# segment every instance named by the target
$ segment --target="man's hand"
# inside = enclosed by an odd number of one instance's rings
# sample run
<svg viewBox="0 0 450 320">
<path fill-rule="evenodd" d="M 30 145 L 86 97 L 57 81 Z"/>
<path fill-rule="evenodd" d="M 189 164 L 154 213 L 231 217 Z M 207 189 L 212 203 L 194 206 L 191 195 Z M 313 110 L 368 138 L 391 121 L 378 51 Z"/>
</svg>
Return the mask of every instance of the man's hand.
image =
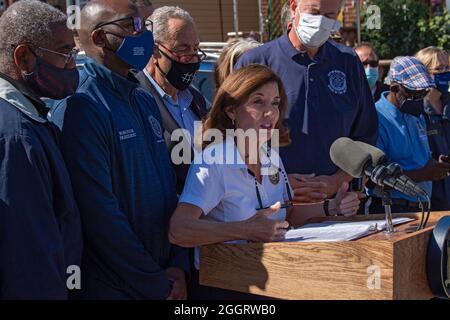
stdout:
<svg viewBox="0 0 450 320">
<path fill-rule="evenodd" d="M 331 197 L 336 194 L 339 189 L 341 185 L 340 181 L 333 175 L 329 176 L 323 175 L 322 176 L 318 176 L 311 179 L 310 181 L 315 182 L 321 182 L 325 184 L 326 186 L 325 190 L 324 190 L 327 197 Z"/>
<path fill-rule="evenodd" d="M 262 210 L 258 212 L 252 217 L 245 221 L 244 232 L 246 235 L 246 240 L 257 242 L 275 242 L 283 240 L 289 226 L 289 223 L 286 221 L 279 221 L 271 219 L 269 217 L 279 211 L 281 206 L 279 201 L 268 209 Z"/>
<path fill-rule="evenodd" d="M 424 181 L 438 181 L 444 179 L 449 175 L 450 169 L 450 163 L 444 161 L 444 159 L 442 155 L 439 160 L 439 161 L 434 160 L 436 159 L 431 159 L 421 171 L 422 171 L 424 178 L 423 182 Z"/>
<path fill-rule="evenodd" d="M 344 215 L 345 217 L 349 217 L 354 215 L 357 213 L 360 203 L 359 197 L 358 193 L 354 192 L 347 192 L 348 188 L 348 183 L 343 183 L 337 193 L 335 198 L 330 202 L 330 209 L 329 207 L 330 212 L 334 213 L 338 215 Z"/>
<path fill-rule="evenodd" d="M 170 281 L 172 281 L 173 285 L 172 291 L 170 293 L 167 299 L 168 300 L 186 300 L 187 298 L 187 289 L 185 275 L 184 271 L 178 268 L 170 268 L 166 269 L 166 274 Z"/>
<path fill-rule="evenodd" d="M 327 197 L 327 186 L 326 182 L 318 181 L 311 181 L 316 176 L 313 174 L 309 175 L 293 174 L 289 174 L 289 182 L 294 192 L 294 196 L 293 201 L 297 203 L 315 203 L 324 201 Z"/>
</svg>

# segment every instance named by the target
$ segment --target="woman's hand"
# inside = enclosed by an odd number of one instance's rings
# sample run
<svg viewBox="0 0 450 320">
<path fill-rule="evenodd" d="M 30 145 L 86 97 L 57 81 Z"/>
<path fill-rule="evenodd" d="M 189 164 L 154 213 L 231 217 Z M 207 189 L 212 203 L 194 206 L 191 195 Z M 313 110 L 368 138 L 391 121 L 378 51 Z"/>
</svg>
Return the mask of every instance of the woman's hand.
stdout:
<svg viewBox="0 0 450 320">
<path fill-rule="evenodd" d="M 329 210 L 332 213 L 336 215 L 342 215 L 348 217 L 354 216 L 357 212 L 360 204 L 359 194 L 355 192 L 348 192 L 348 183 L 343 183 L 341 187 L 338 191 L 336 197 L 330 201 L 330 205 Z"/>
<path fill-rule="evenodd" d="M 276 242 L 284 240 L 284 237 L 290 224 L 286 221 L 279 221 L 271 219 L 269 217 L 279 211 L 281 206 L 280 202 L 278 202 L 267 209 L 259 211 L 252 217 L 245 221 L 245 230 L 247 235 L 246 240 L 257 242 Z"/>
</svg>

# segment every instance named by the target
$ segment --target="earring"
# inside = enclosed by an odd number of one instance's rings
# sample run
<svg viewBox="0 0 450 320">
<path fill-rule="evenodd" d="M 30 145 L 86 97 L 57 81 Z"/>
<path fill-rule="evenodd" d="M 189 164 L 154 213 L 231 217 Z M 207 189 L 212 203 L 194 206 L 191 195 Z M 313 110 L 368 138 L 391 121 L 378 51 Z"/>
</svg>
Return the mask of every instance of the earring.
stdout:
<svg viewBox="0 0 450 320">
<path fill-rule="evenodd" d="M 234 119 L 230 120 L 232 121 L 232 125 L 235 126 L 235 120 Z"/>
</svg>

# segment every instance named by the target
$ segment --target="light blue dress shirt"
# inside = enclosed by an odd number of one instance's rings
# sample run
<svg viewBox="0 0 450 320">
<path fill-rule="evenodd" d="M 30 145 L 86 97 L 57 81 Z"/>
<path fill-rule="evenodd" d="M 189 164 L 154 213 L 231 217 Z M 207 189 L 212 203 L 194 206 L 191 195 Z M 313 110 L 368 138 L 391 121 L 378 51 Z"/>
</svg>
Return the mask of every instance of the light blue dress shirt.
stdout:
<svg viewBox="0 0 450 320">
<path fill-rule="evenodd" d="M 388 101 L 386 97 L 388 93 L 386 92 L 382 94 L 381 98 L 376 104 L 379 122 L 379 135 L 377 143 L 377 147 L 379 148 L 386 154 L 390 161 L 397 163 L 406 171 L 416 170 L 424 167 L 431 158 L 431 152 L 427 135 L 426 123 L 423 115 L 416 117 L 412 115 L 403 113 L 394 105 Z M 432 181 L 425 181 L 418 184 L 431 196 L 432 186 Z M 416 201 L 418 200 L 407 196 L 397 191 L 392 191 L 392 198 L 402 198 L 411 201 Z"/>
<path fill-rule="evenodd" d="M 156 90 L 163 101 L 168 110 L 180 128 L 183 128 L 189 131 L 191 138 L 194 137 L 194 127 L 195 121 L 201 121 L 190 107 L 193 100 L 193 97 L 189 89 L 187 89 L 178 92 L 176 100 L 175 100 L 164 91 L 144 68 L 144 73 L 147 77 Z"/>
</svg>

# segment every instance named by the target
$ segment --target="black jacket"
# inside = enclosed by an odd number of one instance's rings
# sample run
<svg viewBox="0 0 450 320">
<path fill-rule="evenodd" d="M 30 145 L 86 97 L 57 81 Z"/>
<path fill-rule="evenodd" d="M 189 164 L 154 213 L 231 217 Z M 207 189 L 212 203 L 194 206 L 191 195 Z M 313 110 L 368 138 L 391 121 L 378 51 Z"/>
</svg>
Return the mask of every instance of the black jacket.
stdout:
<svg viewBox="0 0 450 320">
<path fill-rule="evenodd" d="M 381 95 L 382 93 L 390 90 L 390 87 L 387 85 L 379 81 L 376 84 L 376 89 L 375 93 L 373 97 L 375 103 L 379 101 L 381 99 Z"/>
<path fill-rule="evenodd" d="M 169 154 L 171 154 L 173 147 L 179 142 L 171 142 L 171 136 L 173 131 L 180 128 L 178 124 L 166 107 L 160 96 L 146 75 L 141 71 L 133 71 L 133 75 L 139 82 L 141 86 L 152 94 L 157 103 L 162 119 L 164 131 L 164 136 Z M 193 96 L 193 100 L 190 107 L 199 119 L 202 120 L 206 117 L 208 111 L 206 101 L 202 94 L 198 90 L 191 86 L 188 88 Z M 174 169 L 177 177 L 177 192 L 181 194 L 190 165 L 186 164 L 177 165 L 173 164 Z"/>
<path fill-rule="evenodd" d="M 46 111 L 43 102 L 33 97 L 21 84 L 0 73 L 0 300 L 54 300 L 67 299 L 69 294 L 66 282 L 67 277 L 75 274 L 68 267 L 81 265 L 82 239 L 81 223 L 68 172 L 59 148 L 57 128 L 46 120 Z"/>
</svg>

